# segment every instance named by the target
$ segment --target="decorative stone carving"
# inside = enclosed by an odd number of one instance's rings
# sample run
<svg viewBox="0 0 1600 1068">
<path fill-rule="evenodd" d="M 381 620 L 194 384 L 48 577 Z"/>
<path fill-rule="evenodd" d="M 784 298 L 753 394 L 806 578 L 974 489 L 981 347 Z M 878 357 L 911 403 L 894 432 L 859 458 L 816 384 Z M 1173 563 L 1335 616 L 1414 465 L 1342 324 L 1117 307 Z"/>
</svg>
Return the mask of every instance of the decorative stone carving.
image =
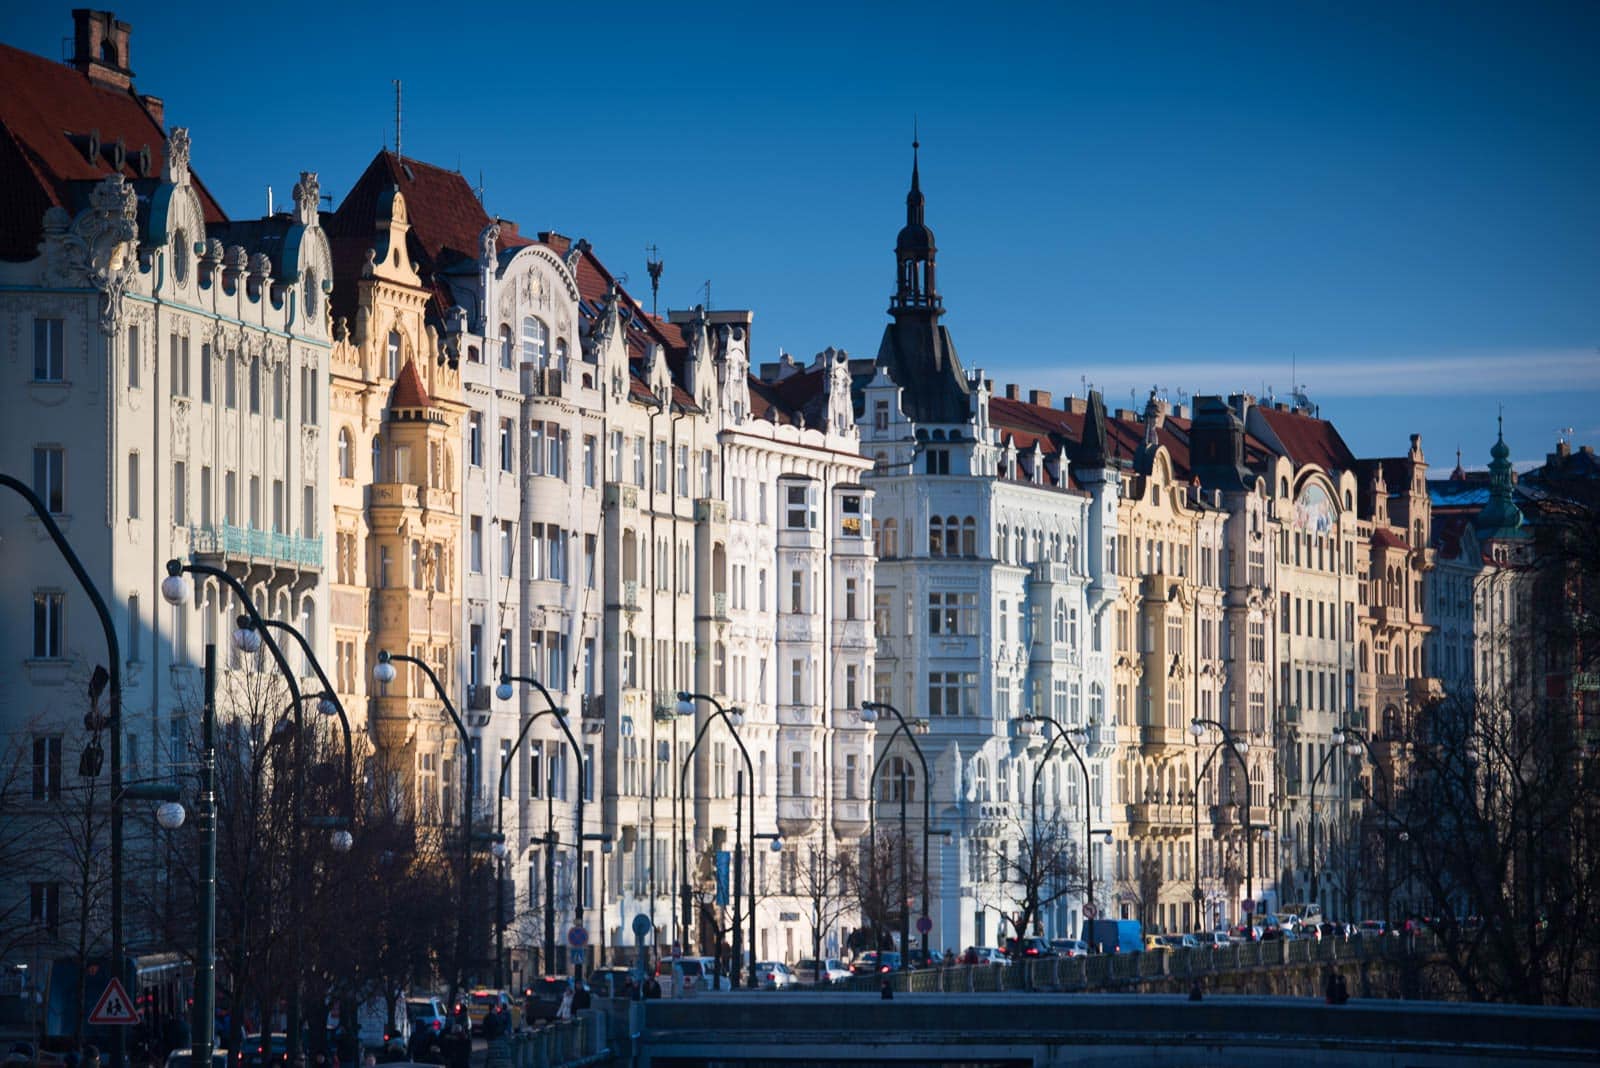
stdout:
<svg viewBox="0 0 1600 1068">
<path fill-rule="evenodd" d="M 90 207 L 68 223 L 65 212 L 52 207 L 44 217 L 45 236 L 39 247 L 44 262 L 43 281 L 46 286 L 70 287 L 88 285 L 101 293 L 99 327 L 107 337 L 117 333 L 123 321 L 122 297 L 136 270 L 137 202 L 133 188 L 121 174 L 107 176 L 90 191 Z"/>
<path fill-rule="evenodd" d="M 296 220 L 299 224 L 309 227 L 317 224 L 320 199 L 320 185 L 317 172 L 301 171 L 298 183 L 294 186 L 293 193 Z"/>
<path fill-rule="evenodd" d="M 481 231 L 479 236 L 480 252 L 480 266 L 487 268 L 491 267 L 495 262 L 500 234 L 500 228 L 498 223 L 492 222 Z"/>
<path fill-rule="evenodd" d="M 187 185 L 189 180 L 190 154 L 190 136 L 188 128 L 178 127 L 173 129 L 166 143 L 164 157 L 162 179 L 175 185 Z"/>
</svg>

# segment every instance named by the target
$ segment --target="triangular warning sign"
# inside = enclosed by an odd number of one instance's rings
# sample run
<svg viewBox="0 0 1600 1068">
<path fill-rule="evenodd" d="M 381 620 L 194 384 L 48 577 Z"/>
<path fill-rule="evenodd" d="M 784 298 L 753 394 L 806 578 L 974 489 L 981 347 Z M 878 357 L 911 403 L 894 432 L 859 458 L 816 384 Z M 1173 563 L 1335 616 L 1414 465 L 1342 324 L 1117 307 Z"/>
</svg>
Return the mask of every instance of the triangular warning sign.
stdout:
<svg viewBox="0 0 1600 1068">
<path fill-rule="evenodd" d="M 96 1003 L 88 1018 L 88 1023 L 96 1025 L 131 1025 L 139 1022 L 139 1017 L 123 985 L 117 977 L 112 977 Z"/>
</svg>

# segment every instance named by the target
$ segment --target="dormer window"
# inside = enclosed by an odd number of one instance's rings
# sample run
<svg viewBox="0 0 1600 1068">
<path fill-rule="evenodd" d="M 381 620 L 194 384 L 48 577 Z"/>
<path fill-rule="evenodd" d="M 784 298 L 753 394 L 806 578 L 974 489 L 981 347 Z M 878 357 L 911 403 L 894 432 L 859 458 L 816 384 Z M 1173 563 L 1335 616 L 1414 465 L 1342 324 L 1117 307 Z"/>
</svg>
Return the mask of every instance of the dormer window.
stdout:
<svg viewBox="0 0 1600 1068">
<path fill-rule="evenodd" d="M 880 431 L 887 430 L 889 423 L 889 406 L 887 400 L 877 400 L 874 406 L 874 429 Z"/>
</svg>

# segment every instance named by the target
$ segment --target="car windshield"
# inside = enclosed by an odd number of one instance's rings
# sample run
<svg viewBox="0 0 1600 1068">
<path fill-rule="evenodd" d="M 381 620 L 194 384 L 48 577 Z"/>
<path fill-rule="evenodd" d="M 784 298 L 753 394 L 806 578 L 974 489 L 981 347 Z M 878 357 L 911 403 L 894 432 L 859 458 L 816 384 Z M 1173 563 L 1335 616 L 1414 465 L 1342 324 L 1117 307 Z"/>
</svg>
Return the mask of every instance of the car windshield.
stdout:
<svg viewBox="0 0 1600 1068">
<path fill-rule="evenodd" d="M 471 998 L 474 1005 L 492 1006 L 498 1003 L 500 997 L 496 994 L 486 993 L 474 993 Z"/>
<path fill-rule="evenodd" d="M 682 960 L 678 962 L 678 966 L 682 974 L 689 976 L 699 976 L 703 974 L 704 970 L 701 962 L 697 960 Z"/>
</svg>

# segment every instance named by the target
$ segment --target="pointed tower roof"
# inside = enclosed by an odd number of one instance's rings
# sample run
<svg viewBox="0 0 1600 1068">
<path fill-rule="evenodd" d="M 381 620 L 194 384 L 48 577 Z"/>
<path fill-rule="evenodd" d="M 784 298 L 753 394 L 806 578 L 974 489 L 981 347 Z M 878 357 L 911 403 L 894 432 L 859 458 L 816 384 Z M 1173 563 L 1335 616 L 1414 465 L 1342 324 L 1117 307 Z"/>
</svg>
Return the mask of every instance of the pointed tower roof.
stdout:
<svg viewBox="0 0 1600 1068">
<path fill-rule="evenodd" d="M 1491 448 L 1491 461 L 1489 465 L 1490 485 L 1490 499 L 1474 519 L 1473 524 L 1481 540 L 1500 538 L 1519 538 L 1524 536 L 1523 517 L 1514 500 L 1512 465 L 1509 458 L 1511 451 L 1503 440 L 1503 415 L 1500 420 L 1496 443 Z"/>
<path fill-rule="evenodd" d="M 433 403 L 423 383 L 413 359 L 407 359 L 396 379 L 389 398 L 389 407 L 391 411 L 428 409 L 433 407 Z"/>
<path fill-rule="evenodd" d="M 971 390 L 947 330 L 937 322 L 944 311 L 936 286 L 936 248 L 932 231 L 924 224 L 925 200 L 920 187 L 918 141 L 913 142 L 913 170 L 907 199 L 906 224 L 896 238 L 897 286 L 889 310 L 893 320 L 886 328 L 876 361 L 901 388 L 904 412 L 914 422 L 957 424 L 971 419 Z"/>
</svg>

